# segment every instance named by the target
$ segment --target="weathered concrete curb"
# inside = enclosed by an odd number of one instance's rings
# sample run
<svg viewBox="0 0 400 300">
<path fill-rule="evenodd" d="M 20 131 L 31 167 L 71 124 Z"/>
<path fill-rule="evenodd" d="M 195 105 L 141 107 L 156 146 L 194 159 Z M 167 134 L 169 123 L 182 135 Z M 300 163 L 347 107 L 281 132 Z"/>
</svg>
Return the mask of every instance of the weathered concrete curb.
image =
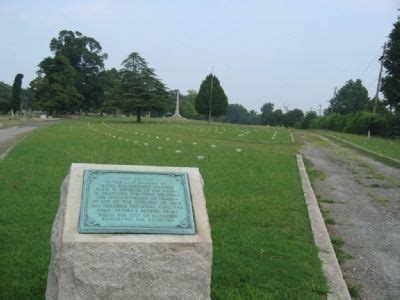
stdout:
<svg viewBox="0 0 400 300">
<path fill-rule="evenodd" d="M 400 160 L 395 159 L 391 157 L 381 154 L 376 152 L 357 145 L 348 141 L 330 134 L 328 134 L 326 135 L 351 147 L 371 155 L 381 160 L 393 163 L 397 166 L 400 167 Z"/>
<path fill-rule="evenodd" d="M 322 268 L 330 289 L 330 293 L 328 295 L 328 299 L 351 299 L 347 286 L 343 278 L 343 275 L 338 262 L 327 230 L 313 190 L 307 174 L 303 160 L 302 155 L 296 154 L 297 162 L 304 194 L 309 215 L 312 230 L 314 237 L 315 243 L 319 251 L 318 255 L 322 263 Z"/>
</svg>

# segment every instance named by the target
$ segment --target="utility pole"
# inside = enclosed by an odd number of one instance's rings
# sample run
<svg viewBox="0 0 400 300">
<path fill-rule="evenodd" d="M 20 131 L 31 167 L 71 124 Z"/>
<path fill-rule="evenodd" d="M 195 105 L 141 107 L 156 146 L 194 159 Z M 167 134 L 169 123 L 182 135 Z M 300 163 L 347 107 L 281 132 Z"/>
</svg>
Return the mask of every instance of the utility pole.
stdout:
<svg viewBox="0 0 400 300">
<path fill-rule="evenodd" d="M 337 94 L 337 86 L 335 86 L 334 89 L 333 99 L 335 99 Z M 332 114 L 333 113 L 332 104 L 330 101 L 329 110 L 329 114 Z"/>
<path fill-rule="evenodd" d="M 323 105 L 319 104 L 319 116 L 322 116 L 322 106 Z"/>
<path fill-rule="evenodd" d="M 373 114 L 375 114 L 377 109 L 377 105 L 378 101 L 381 82 L 382 73 L 383 69 L 383 65 L 384 57 L 386 49 L 386 42 L 385 42 L 383 47 L 383 51 L 382 55 L 379 60 L 380 62 L 380 69 L 378 79 L 377 87 L 375 97 L 374 99 Z"/>
<path fill-rule="evenodd" d="M 209 114 L 208 123 L 210 126 L 212 118 L 211 114 L 212 116 L 212 112 L 211 108 L 212 106 L 212 102 L 213 86 L 213 66 L 212 69 L 211 76 L 212 74 L 211 83 L 210 99 L 209 102 Z"/>
</svg>

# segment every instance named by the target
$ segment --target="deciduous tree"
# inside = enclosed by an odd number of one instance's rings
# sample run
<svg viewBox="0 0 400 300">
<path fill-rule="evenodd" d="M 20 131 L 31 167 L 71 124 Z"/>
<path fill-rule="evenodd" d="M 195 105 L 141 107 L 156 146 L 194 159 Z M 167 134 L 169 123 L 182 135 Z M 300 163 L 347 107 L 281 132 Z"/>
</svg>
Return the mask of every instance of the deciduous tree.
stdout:
<svg viewBox="0 0 400 300">
<path fill-rule="evenodd" d="M 69 59 L 61 55 L 57 55 L 53 58 L 49 57 L 43 60 L 39 65 L 38 77 L 30 83 L 31 87 L 35 94 L 35 100 L 40 108 L 51 114 L 56 113 L 76 112 L 81 106 L 82 96 L 75 87 L 76 72 L 69 62 Z"/>
<path fill-rule="evenodd" d="M 331 112 L 343 114 L 354 113 L 365 110 L 367 107 L 369 102 L 368 91 L 363 85 L 360 79 L 355 80 L 357 81 L 350 80 L 341 88 L 338 91 L 335 97 L 330 100 Z"/>
<path fill-rule="evenodd" d="M 270 102 L 266 103 L 261 107 L 261 124 L 266 125 L 272 125 L 272 122 L 273 116 L 272 116 L 274 108 L 274 104 Z"/>
<path fill-rule="evenodd" d="M 117 109 L 121 108 L 122 104 L 121 93 L 120 94 L 121 84 L 121 72 L 120 72 L 114 68 L 110 69 L 112 70 L 107 70 L 102 72 L 99 77 L 103 85 L 104 93 L 104 99 L 102 107 L 102 111 L 110 113 L 111 112 L 115 114 Z"/>
<path fill-rule="evenodd" d="M 69 59 L 70 64 L 74 68 L 76 73 L 75 86 L 78 91 L 83 97 L 80 108 L 86 111 L 99 108 L 102 104 L 104 94 L 102 82 L 98 77 L 99 77 L 100 72 L 104 70 L 104 61 L 107 57 L 107 54 L 102 52 L 102 48 L 99 42 L 93 38 L 88 37 L 77 31 L 62 30 L 57 38 L 53 38 L 50 43 L 50 50 L 57 56 L 61 55 Z"/>
<path fill-rule="evenodd" d="M 5 83 L 0 81 L 0 113 L 4 113 L 8 112 L 11 108 L 10 109 L 11 95 L 12 87 Z"/>
<path fill-rule="evenodd" d="M 224 121 L 229 121 L 230 123 L 241 124 L 248 124 L 249 120 L 249 113 L 246 108 L 239 104 L 229 104 L 224 119 Z"/>
<path fill-rule="evenodd" d="M 284 122 L 285 126 L 292 127 L 293 127 L 297 124 L 296 123 L 300 122 L 304 115 L 303 111 L 299 109 L 294 109 L 290 111 L 288 111 L 285 115 Z"/>
<path fill-rule="evenodd" d="M 317 119 L 318 117 L 317 113 L 313 111 L 310 111 L 306 113 L 304 118 L 302 120 L 299 125 L 300 128 L 306 129 L 311 128 L 311 127 L 313 120 Z"/>
<path fill-rule="evenodd" d="M 191 89 L 189 90 L 188 90 L 186 95 L 182 95 L 182 97 L 180 97 L 180 114 L 184 117 L 190 119 L 197 119 L 199 118 L 199 114 L 197 112 L 195 108 L 195 100 L 197 96 L 197 92 L 195 90 Z"/>
<path fill-rule="evenodd" d="M 386 70 L 386 74 L 382 80 L 382 84 L 381 89 L 387 101 L 387 104 L 392 108 L 396 110 L 396 112 L 400 113 L 400 20 L 395 23 L 392 31 L 389 36 L 389 40 L 387 44 L 387 49 L 383 57 L 383 64 Z"/>
</svg>

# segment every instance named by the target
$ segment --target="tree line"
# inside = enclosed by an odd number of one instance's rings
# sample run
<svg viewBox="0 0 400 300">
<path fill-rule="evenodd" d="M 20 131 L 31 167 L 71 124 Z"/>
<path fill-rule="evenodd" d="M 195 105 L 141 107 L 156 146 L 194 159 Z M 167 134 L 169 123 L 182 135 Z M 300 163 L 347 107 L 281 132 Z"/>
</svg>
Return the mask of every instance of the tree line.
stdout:
<svg viewBox="0 0 400 300">
<path fill-rule="evenodd" d="M 338 131 L 359 134 L 367 134 L 369 132 L 374 135 L 389 137 L 400 136 L 400 113 L 398 103 L 394 99 L 381 101 L 377 101 L 376 111 L 374 111 L 375 98 L 368 97 L 368 91 L 360 79 L 347 81 L 329 102 L 329 107 L 325 109 L 322 116 L 319 116 L 316 111 L 309 111 L 304 114 L 300 109 L 291 110 L 284 113 L 280 109 L 274 110 L 274 103 L 267 103 L 262 106 L 261 113 L 258 118 L 260 124 L 275 126 L 283 126 L 294 127 L 302 129 L 322 129 Z M 386 99 L 385 89 L 383 85 L 382 90 Z M 396 88 L 400 90 L 400 85 Z"/>
<path fill-rule="evenodd" d="M 0 112 L 14 112 L 23 108 L 42 110 L 49 114 L 98 113 L 136 115 L 138 122 L 145 112 L 157 117 L 170 115 L 175 109 L 176 90 L 167 88 L 149 65 L 147 61 L 136 52 L 132 52 L 121 64 L 121 69 L 105 69 L 104 62 L 108 57 L 98 41 L 79 32 L 62 30 L 57 38 L 53 38 L 50 43 L 51 56 L 44 59 L 38 65 L 37 77 L 30 82 L 30 88 L 21 89 L 22 74 L 17 74 L 12 87 L 0 81 Z M 261 113 L 247 109 L 239 104 L 230 104 L 218 78 L 213 74 L 208 74 L 201 84 L 198 92 L 190 90 L 185 94 L 180 94 L 180 114 L 189 119 L 212 119 L 222 122 L 245 124 L 295 127 L 300 128 L 318 128 L 365 134 L 369 131 L 374 134 L 384 136 L 400 135 L 400 23 L 398 20 L 389 36 L 386 50 L 381 58 L 385 71 L 380 88 L 385 98 L 382 102 L 368 96 L 368 92 L 359 79 L 347 81 L 329 101 L 329 106 L 324 112 L 324 116 L 318 116 L 316 112 L 310 111 L 304 114 L 300 109 L 287 110 L 275 109 L 272 102 L 265 103 L 261 108 Z"/>
<path fill-rule="evenodd" d="M 138 122 L 146 112 L 156 116 L 165 115 L 171 107 L 169 102 L 176 91 L 168 89 L 148 63 L 138 52 L 132 52 L 121 64 L 121 69 L 105 69 L 104 63 L 108 56 L 103 50 L 99 42 L 92 37 L 88 37 L 77 31 L 62 30 L 57 38 L 53 38 L 50 43 L 51 56 L 45 58 L 38 65 L 37 77 L 30 82 L 29 92 L 33 97 L 25 108 L 29 108 L 46 112 L 51 115 L 85 113 L 104 113 L 132 115 L 136 115 Z M 183 115 L 192 118 L 199 118 L 203 115 L 209 115 L 215 117 L 225 113 L 228 104 L 226 95 L 217 78 L 214 74 L 210 74 L 203 80 L 198 93 L 191 90 L 183 97 L 182 106 Z M 10 98 L 8 86 L 2 83 L 0 87 L 0 112 L 10 110 L 15 111 L 21 109 L 21 82 L 23 75 L 19 74 L 15 78 L 17 87 L 13 87 Z"/>
</svg>

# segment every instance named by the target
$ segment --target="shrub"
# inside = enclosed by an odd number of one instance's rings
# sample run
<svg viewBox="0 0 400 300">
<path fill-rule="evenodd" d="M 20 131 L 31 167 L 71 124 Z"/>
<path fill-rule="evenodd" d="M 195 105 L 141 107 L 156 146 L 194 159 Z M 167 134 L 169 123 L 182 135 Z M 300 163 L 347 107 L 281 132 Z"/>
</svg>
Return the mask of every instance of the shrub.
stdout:
<svg viewBox="0 0 400 300">
<path fill-rule="evenodd" d="M 364 111 L 354 114 L 346 114 L 348 115 L 334 114 L 321 117 L 312 120 L 311 124 L 311 128 L 329 130 L 359 134 L 367 134 L 370 129 L 371 134 L 385 137 L 386 136 L 393 136 L 400 135 L 400 117 L 396 117 L 394 116 L 390 118 L 378 114 L 374 114 Z"/>
<path fill-rule="evenodd" d="M 304 129 L 313 128 L 312 125 L 314 121 L 318 119 L 318 117 L 316 113 L 312 111 L 308 112 L 307 112 L 304 118 L 296 124 L 296 127 L 299 128 Z"/>
<path fill-rule="evenodd" d="M 361 112 L 354 115 L 349 121 L 345 128 L 345 132 L 360 134 L 366 134 L 369 130 L 373 135 L 386 136 L 388 135 L 388 120 L 379 115 L 368 112 Z"/>
</svg>

